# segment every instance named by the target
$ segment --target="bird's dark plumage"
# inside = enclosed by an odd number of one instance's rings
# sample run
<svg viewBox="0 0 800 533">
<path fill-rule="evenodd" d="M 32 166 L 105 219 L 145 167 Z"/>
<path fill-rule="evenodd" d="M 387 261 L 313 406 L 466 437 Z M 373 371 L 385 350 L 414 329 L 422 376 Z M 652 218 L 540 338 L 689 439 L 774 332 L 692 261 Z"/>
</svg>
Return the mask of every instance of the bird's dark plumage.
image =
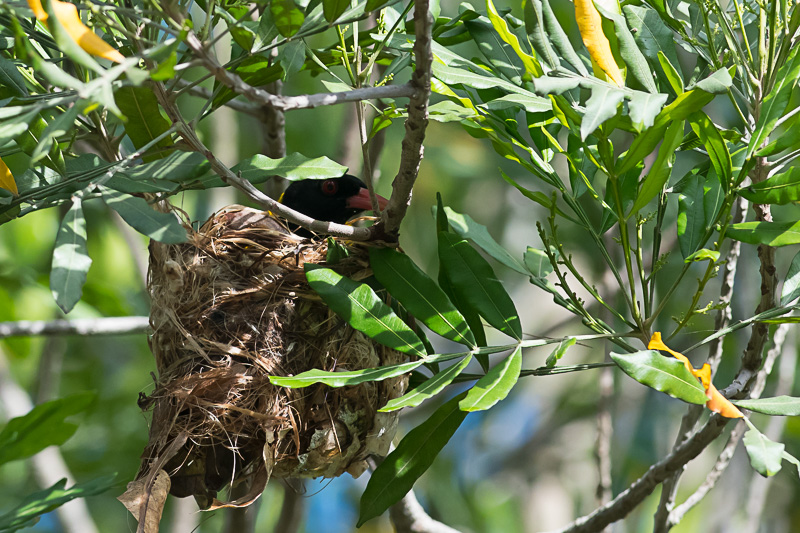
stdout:
<svg viewBox="0 0 800 533">
<path fill-rule="evenodd" d="M 319 180 L 303 180 L 292 182 L 283 195 L 280 201 L 286 206 L 317 220 L 327 221 L 342 224 L 362 211 L 371 209 L 370 198 L 365 184 L 358 178 L 348 174 L 338 178 Z M 387 201 L 378 195 L 379 204 L 381 208 L 385 207 Z M 305 231 L 298 231 L 299 234 L 308 235 Z"/>
</svg>

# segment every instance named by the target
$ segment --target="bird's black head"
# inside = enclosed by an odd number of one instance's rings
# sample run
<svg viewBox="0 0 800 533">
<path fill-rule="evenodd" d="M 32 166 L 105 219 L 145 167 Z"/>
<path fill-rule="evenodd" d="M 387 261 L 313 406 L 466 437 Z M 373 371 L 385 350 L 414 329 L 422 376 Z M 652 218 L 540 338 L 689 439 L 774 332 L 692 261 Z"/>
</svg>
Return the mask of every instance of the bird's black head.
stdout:
<svg viewBox="0 0 800 533">
<path fill-rule="evenodd" d="M 285 192 L 281 200 L 284 205 L 315 219 L 342 224 L 360 212 L 371 209 L 369 195 L 365 184 L 358 178 L 348 174 L 338 178 L 319 180 L 310 179 L 292 182 Z M 379 195 L 378 199 L 381 208 L 385 207 L 387 201 Z"/>
</svg>

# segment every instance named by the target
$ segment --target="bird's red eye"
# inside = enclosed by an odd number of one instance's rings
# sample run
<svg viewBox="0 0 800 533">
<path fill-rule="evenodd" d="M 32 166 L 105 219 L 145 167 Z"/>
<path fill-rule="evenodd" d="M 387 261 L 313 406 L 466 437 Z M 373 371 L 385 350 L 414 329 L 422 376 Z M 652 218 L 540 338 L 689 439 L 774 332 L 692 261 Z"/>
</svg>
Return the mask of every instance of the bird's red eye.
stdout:
<svg viewBox="0 0 800 533">
<path fill-rule="evenodd" d="M 323 194 L 331 196 L 337 193 L 338 189 L 338 183 L 334 180 L 327 180 L 323 182 L 321 187 Z"/>
</svg>

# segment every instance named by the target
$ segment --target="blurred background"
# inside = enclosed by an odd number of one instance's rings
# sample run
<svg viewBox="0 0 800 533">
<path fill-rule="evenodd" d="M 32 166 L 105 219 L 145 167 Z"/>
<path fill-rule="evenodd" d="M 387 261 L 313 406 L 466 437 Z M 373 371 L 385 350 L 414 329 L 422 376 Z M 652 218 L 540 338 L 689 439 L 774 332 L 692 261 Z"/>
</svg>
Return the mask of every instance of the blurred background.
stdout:
<svg viewBox="0 0 800 533">
<path fill-rule="evenodd" d="M 509 397 L 490 411 L 471 414 L 416 488 L 417 497 L 432 516 L 459 530 L 486 533 L 532 532 L 558 528 L 597 507 L 598 465 L 595 442 L 605 417 L 611 415 L 611 488 L 616 495 L 670 450 L 686 405 L 635 383 L 619 372 L 594 370 L 579 373 L 522 379 Z M 80 420 L 79 431 L 60 449 L 76 481 L 118 472 L 118 488 L 87 500 L 99 532 L 135 531 L 136 522 L 116 498 L 135 474 L 147 439 L 148 417 L 136 406 L 139 393 L 152 391 L 155 366 L 144 335 L 105 337 L 8 338 L 0 341 L 0 350 L 12 379 L 24 388 L 35 403 L 87 390 L 97 391 L 98 401 Z M 426 134 L 425 154 L 409 212 L 402 227 L 400 244 L 417 264 L 434 276 L 437 270 L 435 229 L 431 209 L 441 192 L 445 204 L 487 226 L 494 237 L 519 258 L 527 246 L 542 247 L 534 224 L 548 215 L 501 179 L 499 168 L 526 187 L 549 192 L 519 167 L 495 154 L 489 142 L 471 137 L 458 123 L 431 122 Z M 753 471 L 741 446 L 717 487 L 674 531 L 800 531 L 800 480 L 790 466 L 768 482 Z M 68 318 L 148 315 L 146 290 L 147 240 L 119 221 L 101 201 L 85 204 L 92 264 L 82 300 Z M 4 224 L 0 241 L 0 321 L 47 320 L 64 317 L 53 302 L 48 283 L 52 246 L 60 220 L 58 210 L 50 209 Z M 359 499 L 369 476 L 353 479 L 348 474 L 338 479 L 286 483 L 273 479 L 256 507 L 257 531 L 270 531 L 278 520 L 284 498 L 299 499 L 303 513 L 298 532 L 342 533 L 355 530 Z M 286 116 L 286 150 L 310 156 L 329 156 L 359 174 L 362 164 L 353 104 L 289 112 Z M 522 276 L 493 262 L 496 273 L 513 296 L 527 334 L 551 336 L 589 332 Z M 264 127 L 251 118 L 224 107 L 198 125 L 203 141 L 229 166 L 264 149 Z M 161 531 L 176 533 L 221 531 L 224 512 L 198 512 L 192 501 L 168 502 Z M 231 188 L 186 192 L 172 200 L 195 220 L 203 221 L 220 206 L 244 201 Z M 38 488 L 30 463 L 17 461 L 0 468 L 0 511 Z M 377 170 L 378 192 L 388 197 L 398 165 L 404 123 L 397 119 L 388 130 Z M 594 269 L 596 286 L 603 287 L 603 273 L 586 237 L 563 226 L 560 235 L 586 273 Z M 758 280 L 754 250 L 748 247 L 740 263 L 737 282 L 753 296 L 739 299 L 733 317 L 751 316 L 759 292 L 747 280 Z M 679 501 L 701 484 L 725 442 L 721 439 L 691 464 L 683 478 Z M 790 453 L 800 455 L 800 419 L 769 419 L 754 415 L 757 427 L 778 433 Z M 658 491 L 613 531 L 648 531 L 658 502 Z M 613 346 L 596 342 L 571 348 L 562 363 L 601 362 Z M 727 339 L 726 354 L 716 381 L 727 384 L 743 347 L 744 331 Z M 710 313 L 691 324 L 673 348 L 687 347 L 707 335 L 714 319 Z M 326 91 L 320 80 L 301 72 L 282 88 L 289 95 Z M 437 407 L 437 399 L 401 414 L 400 435 L 421 422 Z M 579 41 L 571 2 L 552 3 L 576 45 Z M 795 375 L 796 339 L 789 337 L 780 365 L 784 381 Z M 550 348 L 526 351 L 524 368 L 542 367 Z M 360 528 L 364 533 L 393 531 L 385 515 Z M 30 531 L 62 532 L 53 512 Z M 442 15 L 455 15 L 457 2 L 442 0 Z M 521 11 L 517 3 L 498 1 L 496 6 Z M 467 45 L 457 51 L 468 58 L 478 54 Z M 408 80 L 408 70 L 395 77 L 396 84 Z M 231 53 L 222 46 L 216 51 L 223 60 Z M 12 170 L 23 161 L 7 158 Z M 451 386 L 451 397 L 467 385 Z M 664 271 L 681 266 L 677 257 Z M 770 381 L 765 396 L 780 385 Z M 331 34 L 313 37 L 327 44 Z M 782 275 L 791 256 L 782 258 Z M 791 393 L 793 382 L 780 384 Z M 188 102 L 186 116 L 194 116 Z"/>
</svg>

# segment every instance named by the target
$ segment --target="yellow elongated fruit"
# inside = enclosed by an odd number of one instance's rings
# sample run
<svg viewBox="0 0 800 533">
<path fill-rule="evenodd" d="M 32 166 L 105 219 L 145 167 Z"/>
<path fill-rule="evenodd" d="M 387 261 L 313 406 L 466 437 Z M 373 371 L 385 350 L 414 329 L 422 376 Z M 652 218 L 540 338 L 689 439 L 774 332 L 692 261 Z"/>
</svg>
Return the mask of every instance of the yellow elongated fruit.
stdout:
<svg viewBox="0 0 800 533">
<path fill-rule="evenodd" d="M 574 0 L 577 22 L 582 39 L 594 63 L 616 84 L 620 87 L 624 86 L 624 78 L 614 58 L 609 41 L 603 32 L 602 25 L 602 19 L 592 0 Z"/>
<path fill-rule="evenodd" d="M 120 52 L 104 41 L 89 28 L 82 23 L 75 5 L 70 3 L 57 0 L 51 0 L 53 11 L 58 20 L 72 39 L 76 41 L 83 50 L 93 55 L 116 62 L 122 62 L 125 58 Z M 38 20 L 45 24 L 47 23 L 48 15 L 42 5 L 41 0 L 28 0 L 29 5 Z"/>
<path fill-rule="evenodd" d="M 2 188 L 10 191 L 16 196 L 18 196 L 18 190 L 13 176 L 6 164 L 0 158 L 0 188 Z"/>
</svg>

